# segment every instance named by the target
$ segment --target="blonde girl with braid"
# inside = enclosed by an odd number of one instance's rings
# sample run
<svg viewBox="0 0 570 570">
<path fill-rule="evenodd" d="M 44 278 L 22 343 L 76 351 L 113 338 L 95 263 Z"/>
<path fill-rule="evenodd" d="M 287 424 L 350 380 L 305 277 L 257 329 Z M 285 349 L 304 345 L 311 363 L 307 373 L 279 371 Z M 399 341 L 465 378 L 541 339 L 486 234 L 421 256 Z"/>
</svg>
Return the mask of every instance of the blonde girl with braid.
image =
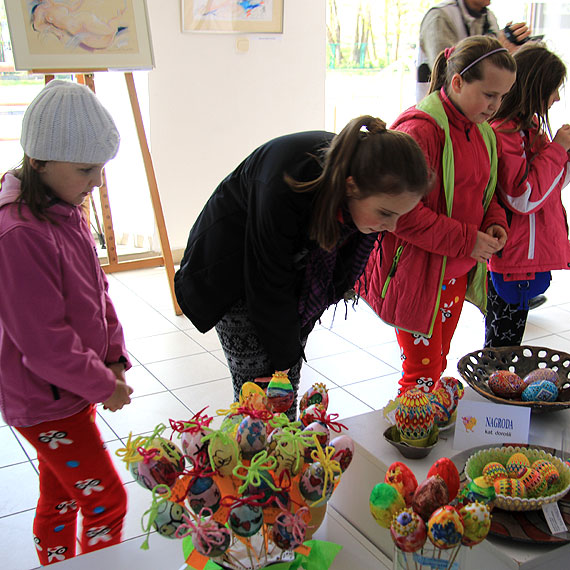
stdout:
<svg viewBox="0 0 570 570">
<path fill-rule="evenodd" d="M 322 131 L 301 132 L 280 137 L 261 145 L 218 185 L 191 229 L 186 250 L 175 280 L 177 299 L 184 313 L 202 333 L 216 327 L 231 373 L 236 401 L 244 381 L 264 380 L 276 371 L 286 371 L 296 393 L 307 336 L 325 309 L 343 299 L 360 277 L 380 232 L 393 230 L 400 216 L 411 210 L 428 190 L 430 181 L 424 157 L 417 143 L 408 135 L 386 129 L 384 122 L 371 116 L 363 116 L 353 120 L 337 135 Z M 295 401 L 287 413 L 293 420 L 296 414 Z"/>
</svg>

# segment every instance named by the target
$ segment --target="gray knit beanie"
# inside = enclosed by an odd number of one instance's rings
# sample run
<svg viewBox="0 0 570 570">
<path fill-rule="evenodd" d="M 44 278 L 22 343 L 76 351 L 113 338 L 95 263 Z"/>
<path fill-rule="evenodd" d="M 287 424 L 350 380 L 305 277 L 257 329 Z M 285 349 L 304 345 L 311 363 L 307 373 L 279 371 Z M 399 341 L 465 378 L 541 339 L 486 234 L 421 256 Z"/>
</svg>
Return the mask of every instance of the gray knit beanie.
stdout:
<svg viewBox="0 0 570 570">
<path fill-rule="evenodd" d="M 88 87 L 68 81 L 51 80 L 31 103 L 24 114 L 20 141 L 26 156 L 39 160 L 95 164 L 105 163 L 117 154 L 120 138 L 118 131 L 110 114 L 103 106 L 92 91 Z"/>
</svg>

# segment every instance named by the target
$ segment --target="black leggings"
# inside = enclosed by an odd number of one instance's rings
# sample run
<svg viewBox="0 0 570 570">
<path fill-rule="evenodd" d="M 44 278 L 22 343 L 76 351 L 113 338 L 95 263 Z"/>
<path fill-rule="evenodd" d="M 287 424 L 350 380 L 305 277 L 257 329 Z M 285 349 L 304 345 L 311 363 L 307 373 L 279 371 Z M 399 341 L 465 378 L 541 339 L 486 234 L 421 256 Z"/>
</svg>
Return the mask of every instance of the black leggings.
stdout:
<svg viewBox="0 0 570 570">
<path fill-rule="evenodd" d="M 520 346 L 524 335 L 528 314 L 528 310 L 523 310 L 519 309 L 517 304 L 510 304 L 500 297 L 494 287 L 490 276 L 488 276 L 487 313 L 485 320 L 485 348 L 511 346 Z"/>
<path fill-rule="evenodd" d="M 239 300 L 220 320 L 215 327 L 223 349 L 232 377 L 235 401 L 238 401 L 242 385 L 259 377 L 271 377 L 275 371 L 273 364 L 250 319 L 245 302 Z M 289 369 L 288 376 L 296 396 L 294 402 L 286 413 L 291 421 L 296 420 L 297 404 L 297 394 L 299 385 L 302 357 L 298 362 Z M 307 340 L 307 336 L 301 339 L 303 349 Z M 267 385 L 260 385 L 265 389 Z"/>
</svg>

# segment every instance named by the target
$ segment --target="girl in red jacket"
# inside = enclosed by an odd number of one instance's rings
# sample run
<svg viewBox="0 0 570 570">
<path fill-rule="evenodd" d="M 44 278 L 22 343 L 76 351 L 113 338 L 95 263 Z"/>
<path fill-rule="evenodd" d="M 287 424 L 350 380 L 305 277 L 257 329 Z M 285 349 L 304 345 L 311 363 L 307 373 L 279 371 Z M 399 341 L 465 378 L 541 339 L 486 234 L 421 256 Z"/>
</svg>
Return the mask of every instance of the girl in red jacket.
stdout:
<svg viewBox="0 0 570 570">
<path fill-rule="evenodd" d="M 416 106 L 403 112 L 392 128 L 409 133 L 422 147 L 428 163 L 438 177 L 435 187 L 412 211 L 400 218 L 394 231 L 385 234 L 380 251 L 376 250 L 367 264 L 368 291 L 363 295 L 383 320 L 395 326 L 403 363 L 400 393 L 415 386 L 429 392 L 448 365 L 446 359 L 466 295 L 484 311 L 486 300 L 486 261 L 505 244 L 507 235 L 505 214 L 494 196 L 497 161 L 495 136 L 486 121 L 499 108 L 502 97 L 510 90 L 515 80 L 515 64 L 511 55 L 492 37 L 474 36 L 461 41 L 455 48 L 447 49 L 439 55 L 435 63 L 429 95 Z"/>
<path fill-rule="evenodd" d="M 132 390 L 125 382 L 124 371 L 130 366 L 121 327 L 107 290 L 108 284 L 94 250 L 94 244 L 80 206 L 95 186 L 101 186 L 103 165 L 117 154 L 120 138 L 112 117 L 87 87 L 66 81 L 53 80 L 40 92 L 27 109 L 23 119 L 21 141 L 24 152 L 22 166 L 2 177 L 0 195 L 0 274 L 3 278 L 0 299 L 0 409 L 5 422 L 24 436 L 37 452 L 40 493 L 34 520 L 34 541 L 42 566 L 74 557 L 77 543 L 76 529 L 79 510 L 82 514 L 81 549 L 83 553 L 119 543 L 126 510 L 126 493 L 95 423 L 95 404 L 101 402 L 112 412 L 129 403 Z"/>
<path fill-rule="evenodd" d="M 517 79 L 514 87 L 504 99 L 492 122 L 498 138 L 500 151 L 497 189 L 500 200 L 506 209 L 510 227 L 508 240 L 504 248 L 491 258 L 485 336 L 485 347 L 515 346 L 521 344 L 528 315 L 528 299 L 545 291 L 550 282 L 550 270 L 570 267 L 570 246 L 565 212 L 561 199 L 561 191 L 568 181 L 568 151 L 570 147 L 570 125 L 563 125 L 552 139 L 548 115 L 549 108 L 559 99 L 559 89 L 566 77 L 566 68 L 562 61 L 542 44 L 528 44 L 514 56 L 517 64 Z"/>
</svg>

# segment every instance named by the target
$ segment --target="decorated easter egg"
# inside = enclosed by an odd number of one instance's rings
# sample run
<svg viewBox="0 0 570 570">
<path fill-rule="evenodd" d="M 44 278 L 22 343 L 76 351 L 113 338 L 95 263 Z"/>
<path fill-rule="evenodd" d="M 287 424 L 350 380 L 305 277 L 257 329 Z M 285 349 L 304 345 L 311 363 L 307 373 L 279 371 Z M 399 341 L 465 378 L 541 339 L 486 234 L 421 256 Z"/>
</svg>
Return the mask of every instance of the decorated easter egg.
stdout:
<svg viewBox="0 0 570 570">
<path fill-rule="evenodd" d="M 242 386 L 239 397 L 239 404 L 243 404 L 247 403 L 256 409 L 264 409 L 264 406 L 259 408 L 260 404 L 266 404 L 266 393 L 259 385 L 253 382 L 245 382 Z"/>
<path fill-rule="evenodd" d="M 488 386 L 497 396 L 509 399 L 519 398 L 524 388 L 523 381 L 516 373 L 506 370 L 498 370 L 491 374 L 488 379 Z"/>
<path fill-rule="evenodd" d="M 238 463 L 241 456 L 241 451 L 235 440 L 228 437 L 221 437 L 211 439 L 208 446 L 208 454 L 211 462 L 219 474 L 226 476 L 230 476 Z"/>
<path fill-rule="evenodd" d="M 559 473 L 556 467 L 550 461 L 544 460 L 539 459 L 532 463 L 531 467 L 539 472 L 542 476 L 546 482 L 549 487 L 557 483 L 560 477 Z"/>
<path fill-rule="evenodd" d="M 207 448 L 207 444 L 202 443 L 202 439 L 207 433 L 201 428 L 196 428 L 198 429 L 182 432 L 180 441 L 183 453 L 192 463 L 196 455 L 197 455 L 202 451 Z"/>
<path fill-rule="evenodd" d="M 265 448 L 267 437 L 265 421 L 252 417 L 246 416 L 239 425 L 236 434 L 236 440 L 241 450 L 243 457 L 250 459 L 254 455 Z"/>
<path fill-rule="evenodd" d="M 434 546 L 443 549 L 449 549 L 458 545 L 462 540 L 464 532 L 464 527 L 461 518 L 456 510 L 448 504 L 437 509 L 430 517 L 427 524 L 427 531 L 428 537 Z"/>
<path fill-rule="evenodd" d="M 304 456 L 305 448 L 295 440 L 284 437 L 280 438 L 274 438 L 270 447 L 270 455 L 275 457 L 276 463 L 274 470 L 277 477 L 279 478 L 283 472 L 288 472 L 290 476 L 296 476 L 301 470 L 305 461 Z"/>
<path fill-rule="evenodd" d="M 489 484 L 493 484 L 495 480 L 508 477 L 507 471 L 501 463 L 497 462 L 488 462 L 483 469 L 482 474 L 485 479 Z"/>
<path fill-rule="evenodd" d="M 300 413 L 299 419 L 305 427 L 318 420 L 322 418 L 326 411 L 325 407 L 321 404 L 314 404 L 309 406 L 302 411 Z"/>
<path fill-rule="evenodd" d="M 295 400 L 295 393 L 286 373 L 282 372 L 276 372 L 269 383 L 266 391 L 266 395 L 269 409 L 275 413 L 281 413 L 287 411 Z"/>
<path fill-rule="evenodd" d="M 324 383 L 315 383 L 305 392 L 301 398 L 299 405 L 299 408 L 301 412 L 311 405 L 319 404 L 323 407 L 325 411 L 328 409 L 329 400 L 328 391 Z"/>
<path fill-rule="evenodd" d="M 379 483 L 374 486 L 371 492 L 369 500 L 370 511 L 373 517 L 380 526 L 387 529 L 391 527 L 393 517 L 406 507 L 404 500 L 398 491 L 392 486 L 386 483 Z"/>
<path fill-rule="evenodd" d="M 302 433 L 307 434 L 312 434 L 316 435 L 318 441 L 322 448 L 327 446 L 330 439 L 330 432 L 327 426 L 323 423 L 318 421 L 314 421 L 303 429 Z M 310 437 L 304 450 L 304 456 L 305 462 L 309 463 L 313 462 L 312 452 L 316 447 L 316 446 Z"/>
<path fill-rule="evenodd" d="M 412 509 L 417 512 L 426 522 L 435 510 L 449 502 L 449 492 L 444 481 L 438 474 L 427 478 L 417 487 L 412 500 Z"/>
<path fill-rule="evenodd" d="M 294 533 L 293 523 L 283 518 L 277 517 L 271 531 L 273 541 L 277 546 L 283 550 L 293 550 L 305 541 L 306 527 L 298 525 Z"/>
<path fill-rule="evenodd" d="M 217 511 L 220 505 L 221 495 L 219 488 L 213 478 L 209 477 L 196 477 L 188 489 L 186 498 L 193 511 L 198 514 L 204 508 L 209 508 L 213 513 Z"/>
<path fill-rule="evenodd" d="M 435 422 L 433 409 L 431 403 L 427 394 L 419 389 L 414 388 L 407 391 L 402 395 L 397 398 L 397 407 L 395 415 L 395 419 L 400 435 L 401 441 L 409 445 L 419 447 L 425 447 Z"/>
<path fill-rule="evenodd" d="M 443 376 L 437 380 L 434 386 L 434 391 L 442 389 L 449 393 L 451 405 L 448 409 L 451 415 L 457 407 L 459 400 L 463 397 L 464 389 L 463 385 L 460 380 L 450 376 Z"/>
<path fill-rule="evenodd" d="M 433 464 L 428 472 L 427 477 L 438 475 L 443 479 L 447 487 L 449 494 L 449 501 L 452 501 L 457 495 L 460 485 L 460 476 L 456 466 L 451 459 L 444 457 L 439 459 Z"/>
<path fill-rule="evenodd" d="M 210 519 L 206 526 L 207 531 L 201 530 L 202 531 L 193 530 L 191 534 L 192 543 L 197 552 L 204 556 L 214 558 L 223 555 L 229 547 L 231 540 L 231 533 L 228 528 L 217 521 Z"/>
<path fill-rule="evenodd" d="M 481 476 L 474 479 L 462 490 L 461 494 L 467 501 L 472 502 L 478 501 L 489 505 L 494 500 L 496 495 L 494 485 L 487 482 L 485 477 Z"/>
<path fill-rule="evenodd" d="M 526 492 L 524 484 L 518 479 L 512 478 L 507 478 L 503 479 L 499 479 L 494 482 L 495 491 L 497 495 L 502 495 L 508 497 L 519 498 L 523 498 L 526 496 Z"/>
<path fill-rule="evenodd" d="M 476 501 L 462 506 L 459 511 L 464 527 L 464 532 L 462 540 L 462 544 L 469 546 L 473 546 L 483 541 L 488 535 L 491 525 L 490 509 L 486 504 Z"/>
<path fill-rule="evenodd" d="M 184 460 L 181 450 L 172 442 L 160 437 L 156 437 L 150 442 L 146 444 L 146 448 L 140 452 L 144 454 L 143 460 L 136 463 L 136 467 L 131 472 L 136 481 L 142 486 L 150 490 L 159 485 L 164 485 L 171 487 L 177 480 L 184 469 Z"/>
<path fill-rule="evenodd" d="M 434 419 L 438 426 L 443 426 L 448 424 L 451 418 L 452 400 L 451 395 L 445 390 L 440 388 L 428 394 L 434 413 Z"/>
<path fill-rule="evenodd" d="M 518 480 L 525 486 L 525 495 L 531 498 L 541 496 L 547 489 L 547 485 L 546 481 L 539 472 L 531 467 L 527 467 L 520 470 Z"/>
<path fill-rule="evenodd" d="M 401 495 L 404 499 L 406 506 L 411 507 L 413 496 L 418 486 L 416 478 L 412 471 L 402 462 L 393 462 L 388 468 L 385 478 L 385 482 L 393 486 Z"/>
<path fill-rule="evenodd" d="M 260 529 L 263 523 L 263 512 L 260 506 L 244 503 L 246 504 L 240 504 L 231 508 L 229 513 L 228 524 L 236 535 L 244 537 L 250 537 L 257 533 Z"/>
<path fill-rule="evenodd" d="M 526 375 L 523 379 L 524 386 L 526 387 L 539 381 L 545 380 L 549 381 L 553 383 L 559 388 L 561 383 L 558 373 L 554 370 L 550 368 L 537 368 Z"/>
<path fill-rule="evenodd" d="M 525 388 L 521 395 L 521 399 L 528 402 L 533 401 L 538 401 L 551 402 L 556 400 L 558 396 L 558 389 L 555 384 L 547 380 L 541 380 L 533 383 Z"/>
<path fill-rule="evenodd" d="M 335 449 L 335 453 L 333 454 L 332 459 L 338 461 L 342 472 L 346 470 L 352 461 L 354 454 L 354 441 L 347 435 L 340 435 L 330 441 L 329 445 Z"/>
<path fill-rule="evenodd" d="M 157 503 L 156 515 L 152 523 L 159 534 L 167 538 L 175 539 L 176 538 L 175 534 L 178 528 L 184 523 L 183 516 L 190 517 L 188 510 L 184 506 L 174 502 L 166 500 L 164 500 Z"/>
<path fill-rule="evenodd" d="M 519 472 L 522 467 L 530 467 L 530 462 L 526 455 L 520 452 L 517 452 L 512 455 L 509 458 L 506 465 L 506 470 L 510 478 L 518 478 Z"/>
<path fill-rule="evenodd" d="M 390 531 L 393 541 L 399 549 L 405 552 L 415 552 L 423 546 L 427 537 L 427 530 L 424 522 L 422 518 L 410 508 L 406 508 L 394 517 L 391 524 Z"/>
<path fill-rule="evenodd" d="M 244 493 L 244 496 L 256 496 L 255 499 L 256 503 L 266 504 L 270 503 L 275 494 L 275 492 L 272 487 L 277 487 L 271 474 L 267 471 L 260 471 L 258 479 L 256 477 L 255 483 L 260 483 L 256 486 L 253 482 L 248 485 Z"/>
<path fill-rule="evenodd" d="M 325 482 L 326 476 L 325 471 L 318 461 L 308 465 L 302 474 L 299 483 L 299 491 L 310 507 L 313 503 L 325 504 L 330 498 L 334 490 L 334 481 L 330 478 Z"/>
</svg>

